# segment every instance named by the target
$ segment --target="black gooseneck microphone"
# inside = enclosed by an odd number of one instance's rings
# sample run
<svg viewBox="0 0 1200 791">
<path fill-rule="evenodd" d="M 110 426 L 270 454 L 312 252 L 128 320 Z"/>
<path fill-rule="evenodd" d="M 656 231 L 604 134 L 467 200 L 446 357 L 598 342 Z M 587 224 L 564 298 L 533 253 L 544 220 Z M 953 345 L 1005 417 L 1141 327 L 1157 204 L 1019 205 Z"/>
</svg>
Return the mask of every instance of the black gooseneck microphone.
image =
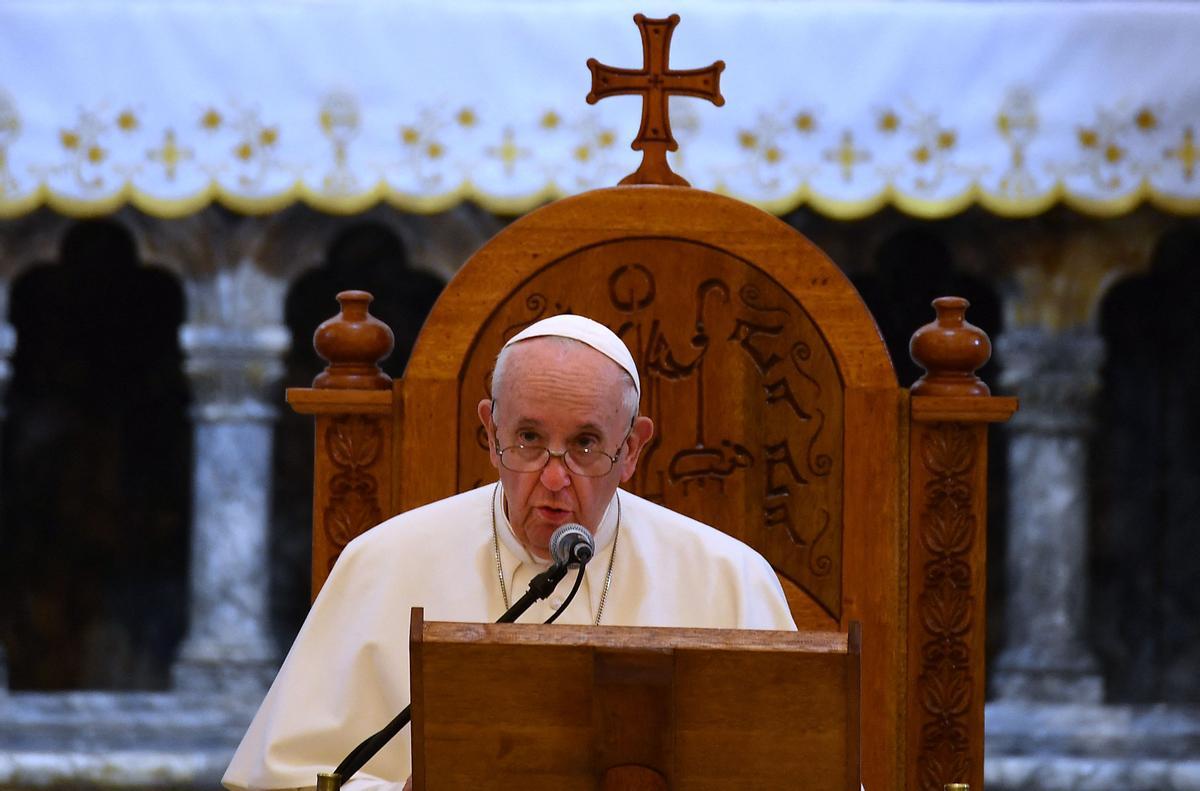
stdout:
<svg viewBox="0 0 1200 791">
<path fill-rule="evenodd" d="M 569 597 L 547 622 L 552 622 L 569 604 L 579 587 L 586 564 L 592 559 L 595 549 L 593 536 L 586 528 L 576 523 L 567 523 L 556 529 L 550 539 L 549 546 L 554 563 L 548 570 L 535 576 L 530 582 L 526 592 L 495 623 L 512 623 L 536 601 L 550 596 L 572 566 L 579 566 L 579 575 Z M 352 750 L 333 772 L 318 775 L 318 791 L 336 791 L 377 753 L 411 720 L 411 703 L 391 722 L 378 732 L 370 736 Z"/>
<path fill-rule="evenodd" d="M 594 539 L 591 533 L 581 525 L 576 523 L 568 523 L 561 526 L 552 534 L 549 545 L 552 557 L 557 564 L 574 564 L 585 565 L 594 555 L 595 548 Z"/>
</svg>

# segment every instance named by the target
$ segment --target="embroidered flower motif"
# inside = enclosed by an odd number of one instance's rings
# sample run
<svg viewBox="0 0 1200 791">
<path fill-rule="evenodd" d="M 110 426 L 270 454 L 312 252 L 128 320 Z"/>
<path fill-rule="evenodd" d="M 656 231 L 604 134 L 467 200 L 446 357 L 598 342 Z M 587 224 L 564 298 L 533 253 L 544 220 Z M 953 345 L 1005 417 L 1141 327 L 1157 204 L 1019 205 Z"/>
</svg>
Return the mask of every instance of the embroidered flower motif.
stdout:
<svg viewBox="0 0 1200 791">
<path fill-rule="evenodd" d="M 802 133 L 807 134 L 816 130 L 816 122 L 814 117 L 811 112 L 806 111 L 802 111 L 795 116 L 793 120 L 793 125 L 796 130 Z"/>
<path fill-rule="evenodd" d="M 460 109 L 456 116 L 456 120 L 459 125 L 465 128 L 469 128 L 475 126 L 478 120 L 474 111 L 471 108 L 465 107 Z"/>
<path fill-rule="evenodd" d="M 140 124 L 135 114 L 131 110 L 127 109 L 118 114 L 117 123 L 118 128 L 125 132 L 131 132 L 136 130 Z"/>
<path fill-rule="evenodd" d="M 1159 121 L 1156 114 L 1148 107 L 1142 107 L 1137 113 L 1134 120 L 1135 124 L 1140 131 L 1145 132 L 1153 131 L 1159 127 Z"/>
</svg>

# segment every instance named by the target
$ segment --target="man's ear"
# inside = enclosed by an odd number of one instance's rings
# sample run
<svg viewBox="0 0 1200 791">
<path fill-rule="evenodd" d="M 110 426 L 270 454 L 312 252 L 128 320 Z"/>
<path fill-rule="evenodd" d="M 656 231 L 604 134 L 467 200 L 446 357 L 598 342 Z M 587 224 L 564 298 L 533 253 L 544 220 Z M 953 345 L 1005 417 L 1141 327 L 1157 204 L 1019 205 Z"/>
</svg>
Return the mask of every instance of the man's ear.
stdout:
<svg viewBox="0 0 1200 791">
<path fill-rule="evenodd" d="M 625 456 L 620 460 L 621 468 L 621 482 L 628 481 L 633 475 L 642 450 L 653 436 L 654 428 L 652 420 L 646 416 L 640 416 L 635 419 L 626 443 L 628 450 Z"/>
<path fill-rule="evenodd" d="M 484 428 L 488 444 L 490 460 L 492 464 L 495 468 L 499 469 L 500 465 L 500 461 L 495 442 L 495 432 L 492 414 L 492 408 L 493 402 L 489 399 L 482 399 L 477 406 L 477 413 Z"/>
</svg>

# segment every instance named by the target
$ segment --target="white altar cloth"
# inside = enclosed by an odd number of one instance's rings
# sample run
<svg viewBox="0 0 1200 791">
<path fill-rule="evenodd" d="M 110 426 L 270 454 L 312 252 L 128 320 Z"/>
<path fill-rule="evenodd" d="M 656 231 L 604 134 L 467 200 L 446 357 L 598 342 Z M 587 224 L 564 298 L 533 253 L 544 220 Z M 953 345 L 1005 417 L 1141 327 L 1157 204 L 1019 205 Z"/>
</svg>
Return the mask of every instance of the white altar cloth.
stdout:
<svg viewBox="0 0 1200 791">
<path fill-rule="evenodd" d="M 888 205 L 921 217 L 947 216 L 974 205 L 1008 216 L 1029 216 L 1060 202 L 1096 215 L 1121 215 L 1147 200 L 1175 213 L 1200 214 L 1200 4 L 1188 2 L 998 2 L 584 1 L 212 0 L 0 0 L 0 218 L 18 216 L 43 205 L 71 215 L 102 215 L 128 203 L 160 218 L 189 214 L 215 201 L 248 213 L 272 212 L 300 200 L 322 211 L 354 213 L 383 200 L 409 211 L 439 211 L 468 198 L 500 213 L 522 212 L 550 198 L 612 184 L 636 168 L 640 155 L 628 149 L 641 113 L 637 97 L 615 97 L 589 107 L 587 57 L 621 68 L 641 66 L 641 41 L 631 14 L 682 15 L 671 49 L 672 68 L 696 68 L 723 58 L 723 109 L 695 99 L 672 99 L 672 127 L 681 147 L 672 165 L 696 187 L 724 192 L 779 213 L 804 205 L 838 218 L 862 217 Z"/>
</svg>

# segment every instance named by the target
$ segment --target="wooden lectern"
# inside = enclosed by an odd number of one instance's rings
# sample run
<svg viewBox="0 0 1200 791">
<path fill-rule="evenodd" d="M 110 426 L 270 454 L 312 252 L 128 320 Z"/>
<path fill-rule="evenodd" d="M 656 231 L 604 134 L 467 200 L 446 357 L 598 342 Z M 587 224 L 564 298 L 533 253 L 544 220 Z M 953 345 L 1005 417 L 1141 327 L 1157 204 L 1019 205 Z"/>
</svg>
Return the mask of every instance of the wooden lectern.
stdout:
<svg viewBox="0 0 1200 791">
<path fill-rule="evenodd" d="M 859 787 L 859 731 L 860 629 L 854 623 L 848 632 L 800 632 L 425 622 L 421 608 L 414 608 L 410 630 L 414 789 L 520 788 L 524 791 L 763 789 L 803 788 L 807 791 L 857 791 Z"/>
</svg>

